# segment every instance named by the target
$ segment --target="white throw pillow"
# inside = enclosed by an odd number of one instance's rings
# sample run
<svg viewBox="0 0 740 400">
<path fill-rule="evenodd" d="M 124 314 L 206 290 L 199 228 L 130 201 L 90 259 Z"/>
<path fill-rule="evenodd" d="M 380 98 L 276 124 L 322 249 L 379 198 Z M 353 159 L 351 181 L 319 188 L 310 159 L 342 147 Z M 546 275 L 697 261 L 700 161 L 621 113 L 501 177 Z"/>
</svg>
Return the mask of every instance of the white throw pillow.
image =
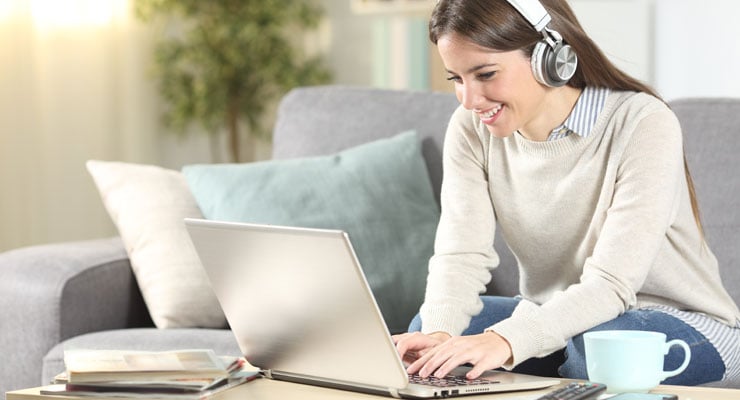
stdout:
<svg viewBox="0 0 740 400">
<path fill-rule="evenodd" d="M 90 160 L 86 165 L 96 184 L 106 209 L 114 222 L 125 245 L 138 284 L 153 321 L 158 328 L 225 327 L 226 321 L 186 230 L 183 219 L 187 217 L 203 218 L 185 179 L 180 172 L 150 165 Z"/>
</svg>

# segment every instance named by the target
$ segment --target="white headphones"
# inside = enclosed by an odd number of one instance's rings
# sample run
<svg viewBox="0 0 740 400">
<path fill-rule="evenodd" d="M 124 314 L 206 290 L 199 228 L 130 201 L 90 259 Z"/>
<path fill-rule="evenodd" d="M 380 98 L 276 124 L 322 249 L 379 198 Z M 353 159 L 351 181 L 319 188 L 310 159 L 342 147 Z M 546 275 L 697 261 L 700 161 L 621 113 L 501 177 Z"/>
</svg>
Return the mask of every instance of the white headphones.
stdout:
<svg viewBox="0 0 740 400">
<path fill-rule="evenodd" d="M 552 18 L 538 0 L 507 0 L 532 26 L 538 32 L 542 33 L 543 39 L 536 44 L 531 57 L 531 67 L 534 75 L 538 82 L 550 87 L 564 86 L 575 74 L 578 62 L 577 57 L 571 46 L 563 43 L 562 37 L 558 32 L 547 27 Z"/>
</svg>

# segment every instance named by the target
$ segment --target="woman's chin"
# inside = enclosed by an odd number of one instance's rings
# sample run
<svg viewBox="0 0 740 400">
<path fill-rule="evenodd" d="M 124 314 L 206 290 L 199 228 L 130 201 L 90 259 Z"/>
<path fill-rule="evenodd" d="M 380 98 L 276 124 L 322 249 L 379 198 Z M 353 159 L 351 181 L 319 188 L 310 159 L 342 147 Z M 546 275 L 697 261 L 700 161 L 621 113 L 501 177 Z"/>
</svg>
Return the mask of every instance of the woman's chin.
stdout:
<svg viewBox="0 0 740 400">
<path fill-rule="evenodd" d="M 499 138 L 505 138 L 511 136 L 513 132 L 505 129 L 501 129 L 500 127 L 495 127 L 490 125 L 486 125 L 486 127 L 489 132 L 493 136 Z"/>
</svg>

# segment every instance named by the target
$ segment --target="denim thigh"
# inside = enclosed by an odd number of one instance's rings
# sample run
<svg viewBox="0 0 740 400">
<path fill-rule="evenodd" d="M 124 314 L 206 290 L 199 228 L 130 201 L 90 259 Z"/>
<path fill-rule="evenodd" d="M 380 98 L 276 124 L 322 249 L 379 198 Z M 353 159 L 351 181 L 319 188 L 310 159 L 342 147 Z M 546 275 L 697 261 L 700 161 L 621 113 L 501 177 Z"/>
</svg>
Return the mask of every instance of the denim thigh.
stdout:
<svg viewBox="0 0 740 400">
<path fill-rule="evenodd" d="M 725 365 L 716 349 L 704 336 L 689 325 L 674 316 L 655 310 L 642 309 L 628 311 L 616 318 L 590 329 L 589 331 L 614 330 L 636 330 L 661 332 L 667 334 L 667 340 L 680 339 L 685 341 L 691 349 L 691 359 L 687 369 L 677 376 L 671 377 L 662 382 L 663 384 L 684 385 L 695 385 L 708 382 L 721 380 L 725 372 Z M 566 360 L 559 369 L 559 374 L 564 377 L 578 379 L 587 379 L 583 334 L 579 334 L 568 341 L 566 349 Z M 665 358 L 664 370 L 672 370 L 678 368 L 684 360 L 684 352 L 682 348 L 673 345 Z"/>
</svg>

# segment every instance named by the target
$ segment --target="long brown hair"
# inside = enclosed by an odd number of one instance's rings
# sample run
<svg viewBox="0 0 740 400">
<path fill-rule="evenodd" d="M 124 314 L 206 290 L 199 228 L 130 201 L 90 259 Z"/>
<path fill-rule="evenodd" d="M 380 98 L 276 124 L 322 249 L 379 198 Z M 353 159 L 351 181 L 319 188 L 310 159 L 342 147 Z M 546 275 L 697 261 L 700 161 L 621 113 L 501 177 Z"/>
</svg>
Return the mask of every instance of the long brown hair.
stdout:
<svg viewBox="0 0 740 400">
<path fill-rule="evenodd" d="M 535 44 L 542 39 L 542 34 L 536 31 L 522 15 L 505 0 L 439 0 L 433 12 L 429 24 L 429 38 L 435 45 L 443 35 L 454 33 L 467 39 L 480 46 L 498 51 L 507 51 L 522 50 L 531 57 Z M 587 86 L 607 88 L 613 90 L 643 92 L 662 100 L 654 89 L 617 68 L 585 32 L 571 8 L 565 0 L 539 0 L 552 18 L 548 26 L 559 33 L 565 42 L 571 46 L 577 55 L 579 60 L 575 74 L 566 85 L 581 89 Z M 703 232 L 697 199 L 685 155 L 684 156 L 684 167 L 694 219 L 703 237 Z"/>
</svg>

